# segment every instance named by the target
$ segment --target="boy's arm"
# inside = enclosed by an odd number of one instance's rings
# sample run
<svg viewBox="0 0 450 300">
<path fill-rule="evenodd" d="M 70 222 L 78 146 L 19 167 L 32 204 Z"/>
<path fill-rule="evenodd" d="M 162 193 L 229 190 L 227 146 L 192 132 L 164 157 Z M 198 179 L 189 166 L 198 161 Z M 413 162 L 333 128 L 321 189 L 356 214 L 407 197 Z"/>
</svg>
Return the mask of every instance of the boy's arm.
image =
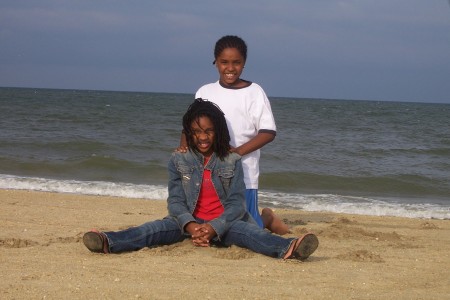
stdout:
<svg viewBox="0 0 450 300">
<path fill-rule="evenodd" d="M 243 156 L 261 148 L 265 145 L 273 141 L 275 138 L 276 133 L 273 131 L 260 131 L 257 135 L 246 143 L 245 143 L 238 147 L 231 150 L 233 152 L 235 152 L 240 155 Z"/>
<path fill-rule="evenodd" d="M 177 152 L 181 152 L 183 153 L 187 152 L 188 147 L 186 133 L 185 135 L 184 130 L 181 134 L 180 139 L 180 143 L 177 149 L 176 150 Z"/>
</svg>

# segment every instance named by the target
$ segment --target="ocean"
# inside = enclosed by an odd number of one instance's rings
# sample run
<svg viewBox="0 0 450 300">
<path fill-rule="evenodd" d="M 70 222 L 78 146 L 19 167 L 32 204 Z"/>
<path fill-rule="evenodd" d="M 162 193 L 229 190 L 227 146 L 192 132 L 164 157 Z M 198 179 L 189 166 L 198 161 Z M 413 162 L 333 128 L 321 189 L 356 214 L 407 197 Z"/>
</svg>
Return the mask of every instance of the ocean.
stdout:
<svg viewBox="0 0 450 300">
<path fill-rule="evenodd" d="M 277 138 L 262 149 L 259 195 L 260 207 L 266 206 L 314 211 L 422 218 L 450 219 L 450 104 L 287 98 L 269 97 L 277 125 Z M 193 94 L 184 94 L 17 88 L 0 88 L 0 188 L 99 195 L 122 196 L 132 198 L 167 199 L 167 163 L 171 152 L 178 146 L 181 129 L 181 117 L 193 99 Z"/>
</svg>

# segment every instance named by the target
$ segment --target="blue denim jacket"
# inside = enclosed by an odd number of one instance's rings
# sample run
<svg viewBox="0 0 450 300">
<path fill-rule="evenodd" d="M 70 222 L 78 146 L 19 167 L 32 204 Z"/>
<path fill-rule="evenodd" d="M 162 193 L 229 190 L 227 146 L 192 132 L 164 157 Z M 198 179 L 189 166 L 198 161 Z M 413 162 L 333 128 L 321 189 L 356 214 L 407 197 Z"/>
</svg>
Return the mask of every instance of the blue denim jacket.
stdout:
<svg viewBox="0 0 450 300">
<path fill-rule="evenodd" d="M 245 184 L 243 178 L 243 172 L 241 158 L 237 153 L 230 153 L 223 161 L 218 158 L 215 153 L 211 157 L 206 166 L 203 165 L 204 157 L 195 151 L 190 150 L 185 153 L 174 152 L 172 155 L 168 165 L 169 176 L 168 191 L 168 207 L 169 215 L 177 220 L 183 233 L 186 224 L 193 221 L 196 221 L 193 215 L 198 199 L 200 191 L 204 169 L 211 170 L 211 179 L 220 200 L 224 208 L 224 213 L 219 217 L 208 222 L 215 230 L 219 239 L 229 228 L 232 223 L 237 220 L 253 221 L 246 210 L 245 193 Z"/>
</svg>

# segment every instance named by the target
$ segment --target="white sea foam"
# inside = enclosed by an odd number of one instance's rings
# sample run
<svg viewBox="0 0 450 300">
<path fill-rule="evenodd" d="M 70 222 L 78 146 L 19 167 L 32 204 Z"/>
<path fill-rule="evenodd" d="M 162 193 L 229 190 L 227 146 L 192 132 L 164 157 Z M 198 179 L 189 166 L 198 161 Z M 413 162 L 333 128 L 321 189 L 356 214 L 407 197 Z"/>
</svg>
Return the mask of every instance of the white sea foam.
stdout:
<svg viewBox="0 0 450 300">
<path fill-rule="evenodd" d="M 423 218 L 450 219 L 450 206 L 424 202 L 422 203 L 409 203 L 402 201 L 390 201 L 364 197 L 357 197 L 327 194 L 313 194 L 309 195 L 305 194 L 273 193 L 260 191 L 259 196 L 260 204 L 272 204 L 272 205 L 308 211 L 319 211 L 365 215 L 384 216 L 393 216 L 413 218 Z"/>
<path fill-rule="evenodd" d="M 441 205 L 430 203 L 417 203 L 417 199 L 414 203 L 387 201 L 365 197 L 356 197 L 326 194 L 305 194 L 277 193 L 264 191 L 260 191 L 259 196 L 260 206 L 265 205 L 271 205 L 275 207 L 281 207 L 311 211 L 319 211 L 367 215 L 384 216 L 396 216 L 414 218 L 423 218 L 450 219 L 450 207 L 445 205 Z M 78 194 L 112 196 L 132 198 L 139 198 L 153 200 L 163 200 L 167 199 L 168 194 L 166 186 L 158 185 L 141 185 L 126 183 L 118 183 L 98 181 L 59 180 L 33 177 L 23 177 L 0 174 L 0 189 L 15 189 Z"/>
<path fill-rule="evenodd" d="M 166 186 L 156 185 L 141 185 L 125 183 L 118 183 L 99 181 L 58 180 L 42 178 L 28 177 L 22 177 L 6 175 L 0 175 L 0 189 L 15 189 L 66 193 L 71 193 L 91 195 L 97 195 L 136 198 L 151 199 L 153 200 L 166 199 L 168 194 Z"/>
</svg>

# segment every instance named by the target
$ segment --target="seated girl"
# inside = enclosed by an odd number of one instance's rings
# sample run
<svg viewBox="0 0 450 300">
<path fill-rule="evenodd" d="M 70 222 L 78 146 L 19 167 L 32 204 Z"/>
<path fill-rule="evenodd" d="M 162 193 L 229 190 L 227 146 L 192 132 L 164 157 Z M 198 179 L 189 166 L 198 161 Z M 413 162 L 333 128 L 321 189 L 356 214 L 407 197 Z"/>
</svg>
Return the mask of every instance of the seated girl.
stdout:
<svg viewBox="0 0 450 300">
<path fill-rule="evenodd" d="M 271 257 L 285 259 L 293 258 L 303 260 L 309 257 L 317 248 L 319 243 L 317 237 L 311 233 L 295 238 L 285 238 L 260 228 L 246 210 L 245 189 L 241 159 L 238 154 L 230 152 L 230 138 L 224 114 L 214 103 L 197 98 L 190 106 L 183 117 L 183 129 L 186 135 L 189 149 L 186 153 L 173 152 L 168 165 L 169 176 L 168 189 L 168 216 L 160 220 L 151 221 L 139 226 L 120 231 L 101 232 L 94 230 L 87 232 L 83 237 L 84 244 L 91 252 L 108 253 L 117 253 L 161 245 L 169 245 L 190 238 L 195 246 L 209 247 L 213 244 L 225 246 L 236 245 Z"/>
</svg>

